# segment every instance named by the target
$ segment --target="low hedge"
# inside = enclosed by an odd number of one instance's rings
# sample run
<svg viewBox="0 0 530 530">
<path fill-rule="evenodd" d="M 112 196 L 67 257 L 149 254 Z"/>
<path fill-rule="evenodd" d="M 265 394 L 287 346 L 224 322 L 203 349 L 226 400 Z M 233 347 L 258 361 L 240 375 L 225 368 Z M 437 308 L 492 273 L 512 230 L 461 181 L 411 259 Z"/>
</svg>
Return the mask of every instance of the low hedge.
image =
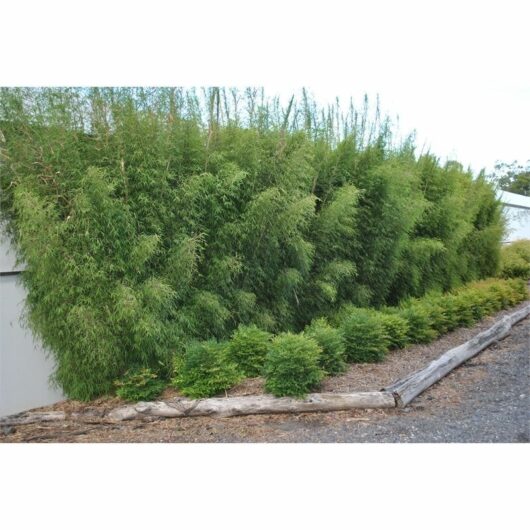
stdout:
<svg viewBox="0 0 530 530">
<path fill-rule="evenodd" d="M 324 375 L 344 372 L 347 363 L 378 362 L 383 360 L 388 350 L 402 348 L 411 343 L 428 343 L 440 335 L 462 326 L 470 326 L 484 317 L 528 299 L 527 283 L 521 278 L 506 279 L 491 279 L 474 282 L 446 294 L 430 293 L 422 299 L 410 299 L 397 307 L 385 307 L 378 311 L 346 304 L 330 317 L 331 325 L 323 318 L 314 320 L 302 333 L 281 333 L 275 337 L 253 326 L 242 326 L 235 331 L 228 343 L 219 343 L 213 340 L 189 343 L 184 354 L 175 357 L 175 373 L 172 382 L 183 394 L 195 398 L 216 395 L 228 389 L 246 376 L 265 375 L 265 389 L 277 396 L 302 396 L 318 387 Z M 128 373 L 118 384 L 118 394 L 127 399 L 148 399 L 161 391 L 162 385 L 154 374 L 144 371 Z"/>
<path fill-rule="evenodd" d="M 372 309 L 358 308 L 346 303 L 331 317 L 331 321 L 342 330 L 347 343 L 346 354 L 350 362 L 361 362 L 382 360 L 385 351 L 384 342 L 391 349 L 401 348 L 410 343 L 427 343 L 447 332 L 463 326 L 471 326 L 484 317 L 528 299 L 528 291 L 526 283 L 521 279 L 489 279 L 471 283 L 449 293 L 431 293 L 420 299 L 410 299 L 395 307 L 386 307 L 378 311 Z"/>
</svg>

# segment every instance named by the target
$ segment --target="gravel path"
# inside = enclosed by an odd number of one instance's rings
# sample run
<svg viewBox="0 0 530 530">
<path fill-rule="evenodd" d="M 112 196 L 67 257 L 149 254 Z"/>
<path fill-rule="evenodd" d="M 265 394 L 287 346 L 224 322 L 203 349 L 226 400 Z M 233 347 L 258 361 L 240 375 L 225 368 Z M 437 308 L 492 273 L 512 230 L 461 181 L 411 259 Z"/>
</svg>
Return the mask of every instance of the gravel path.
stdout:
<svg viewBox="0 0 530 530">
<path fill-rule="evenodd" d="M 0 438 L 0 442 L 526 442 L 530 441 L 530 420 L 529 416 L 530 394 L 529 382 L 530 332 L 530 317 L 512 328 L 511 334 L 505 339 L 491 346 L 456 370 L 417 398 L 406 409 L 355 410 L 346 412 L 251 416 L 228 418 L 147 419 L 109 424 L 68 421 L 59 425 L 48 424 L 21 426 Z M 473 328 L 456 332 L 443 338 L 429 346 L 416 347 L 403 358 L 387 361 L 387 369 L 395 376 L 393 364 L 406 363 L 409 374 L 414 364 L 424 365 L 447 349 L 466 340 L 492 323 L 485 321 Z M 344 378 L 344 384 L 357 386 L 361 378 L 353 368 Z M 374 373 L 381 369 L 381 377 L 369 385 L 380 383 L 388 376 L 383 365 L 370 365 Z M 338 379 L 337 388 L 342 387 L 342 379 Z M 103 406 L 112 406 L 114 402 L 106 402 Z M 64 409 L 69 402 L 57 406 Z"/>
<path fill-rule="evenodd" d="M 384 412 L 378 419 L 372 418 L 366 422 L 347 422 L 327 427 L 301 431 L 297 441 L 319 442 L 530 442 L 530 372 L 529 368 L 530 346 L 530 318 L 514 327 L 509 337 L 493 345 L 452 373 L 415 400 L 406 409 Z"/>
</svg>

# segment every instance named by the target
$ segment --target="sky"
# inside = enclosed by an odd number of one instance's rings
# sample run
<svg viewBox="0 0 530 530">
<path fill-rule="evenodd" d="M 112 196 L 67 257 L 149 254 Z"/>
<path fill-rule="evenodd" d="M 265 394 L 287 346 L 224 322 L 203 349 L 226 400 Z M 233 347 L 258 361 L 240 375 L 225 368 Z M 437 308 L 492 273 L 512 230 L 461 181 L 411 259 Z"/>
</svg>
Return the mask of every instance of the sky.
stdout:
<svg viewBox="0 0 530 530">
<path fill-rule="evenodd" d="M 399 116 L 399 129 L 404 134 L 416 131 L 416 143 L 418 150 L 430 151 L 444 160 L 449 159 L 459 160 L 465 167 L 470 166 L 475 173 L 484 168 L 488 171 L 493 170 L 496 161 L 511 162 L 515 160 L 525 162 L 530 159 L 530 90 L 514 87 L 484 87 L 479 90 L 470 88 L 456 90 L 451 86 L 434 87 L 429 90 L 411 87 L 402 88 L 382 84 L 377 91 L 370 92 L 371 96 L 379 93 L 382 111 L 394 119 Z M 333 100 L 334 88 L 322 88 L 314 91 L 316 98 L 323 101 Z M 361 101 L 362 94 L 357 91 L 343 90 L 342 97 L 347 98 L 350 94 L 354 96 L 354 100 Z"/>
<path fill-rule="evenodd" d="M 103 0 L 92 0 L 90 8 L 79 13 L 57 0 L 42 2 L 13 3 L 2 8 L 4 20 L 24 20 L 23 31 L 15 23 L 3 24 L 1 37 L 4 41 L 0 85 L 64 85 L 265 86 L 267 93 L 285 96 L 305 85 L 322 104 L 339 96 L 347 102 L 351 96 L 360 107 L 365 92 L 374 101 L 379 94 L 382 109 L 392 117 L 399 116 L 401 132 L 416 131 L 418 150 L 429 150 L 444 160 L 455 159 L 477 172 L 483 168 L 492 169 L 496 161 L 530 160 L 530 68 L 526 2 L 514 0 L 492 1 L 447 0 L 443 2 L 371 0 L 367 1 L 307 0 L 303 3 L 275 0 L 264 3 L 235 0 L 178 3 L 153 0 L 148 5 L 138 0 L 129 0 L 127 10 Z"/>
</svg>

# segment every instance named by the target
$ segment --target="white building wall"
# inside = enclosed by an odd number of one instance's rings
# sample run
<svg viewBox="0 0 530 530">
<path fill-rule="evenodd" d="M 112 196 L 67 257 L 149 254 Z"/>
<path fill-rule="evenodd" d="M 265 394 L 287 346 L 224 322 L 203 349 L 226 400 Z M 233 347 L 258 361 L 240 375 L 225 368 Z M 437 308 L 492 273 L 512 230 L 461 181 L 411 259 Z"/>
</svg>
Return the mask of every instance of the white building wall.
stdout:
<svg viewBox="0 0 530 530">
<path fill-rule="evenodd" d="M 23 326 L 22 318 L 26 293 L 20 281 L 20 272 L 23 268 L 15 265 L 15 257 L 4 234 L 0 231 L 0 417 L 51 404 L 65 399 L 62 392 L 49 384 L 49 378 L 53 371 L 54 365 L 53 360 L 46 353 L 39 341 L 34 339 L 30 331 Z"/>
<path fill-rule="evenodd" d="M 508 221 L 508 232 L 505 238 L 504 242 L 512 242 L 519 239 L 530 239 L 530 197 L 528 197 L 504 191 L 499 191 L 499 197 L 503 204 L 505 213 Z"/>
</svg>

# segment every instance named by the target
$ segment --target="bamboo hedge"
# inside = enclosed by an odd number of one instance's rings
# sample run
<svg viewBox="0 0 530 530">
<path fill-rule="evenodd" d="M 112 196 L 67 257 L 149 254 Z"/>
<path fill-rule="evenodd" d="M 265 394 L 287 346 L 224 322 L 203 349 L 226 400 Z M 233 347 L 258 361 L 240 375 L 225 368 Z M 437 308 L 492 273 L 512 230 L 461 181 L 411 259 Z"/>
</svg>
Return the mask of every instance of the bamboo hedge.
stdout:
<svg viewBox="0 0 530 530">
<path fill-rule="evenodd" d="M 22 260 L 28 264 L 23 279 L 28 290 L 27 321 L 53 353 L 57 362 L 55 380 L 71 398 L 88 399 L 112 391 L 114 380 L 135 367 L 152 369 L 169 378 L 174 355 L 185 350 L 190 341 L 225 340 L 241 325 L 253 326 L 270 333 L 297 333 L 317 317 L 330 317 L 346 304 L 367 308 L 395 305 L 434 290 L 442 292 L 497 273 L 503 225 L 501 207 L 483 173 L 475 177 L 456 162 L 441 163 L 433 154 L 417 155 L 412 136 L 402 140 L 394 137 L 391 121 L 366 104 L 358 111 L 352 106 L 319 108 L 305 93 L 282 106 L 278 98 L 268 98 L 262 90 L 145 88 L 139 89 L 92 88 L 40 89 L 0 89 L 1 214 Z"/>
</svg>

